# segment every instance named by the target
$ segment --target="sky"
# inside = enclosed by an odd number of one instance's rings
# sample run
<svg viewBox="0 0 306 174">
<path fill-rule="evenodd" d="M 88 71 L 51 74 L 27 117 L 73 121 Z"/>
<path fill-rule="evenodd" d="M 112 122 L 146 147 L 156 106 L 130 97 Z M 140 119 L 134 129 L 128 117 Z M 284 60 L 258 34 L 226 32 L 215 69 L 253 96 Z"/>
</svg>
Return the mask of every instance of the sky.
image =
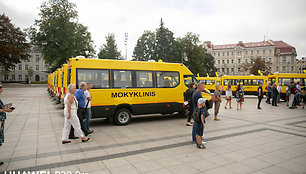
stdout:
<svg viewBox="0 0 306 174">
<path fill-rule="evenodd" d="M 126 57 L 125 37 L 125 33 L 128 33 L 127 51 L 127 58 L 131 60 L 133 51 L 139 37 L 143 34 L 144 30 L 156 30 L 159 26 L 160 19 L 162 18 L 166 27 L 172 31 L 175 37 L 182 37 L 188 32 L 199 34 L 202 42 L 209 41 L 216 45 L 223 44 L 238 43 L 238 41 L 249 42 L 263 41 L 264 39 L 281 40 L 295 47 L 297 51 L 297 58 L 306 57 L 306 0 L 69 0 L 76 4 L 79 17 L 79 22 L 88 27 L 93 39 L 97 53 L 101 45 L 105 43 L 105 36 L 109 33 L 114 33 L 119 51 L 121 51 L 122 56 Z M 39 18 L 39 8 L 44 0 L 0 0 L 0 13 L 4 13 L 11 19 L 13 24 L 23 29 L 27 28 L 34 24 L 34 20 Z"/>
</svg>

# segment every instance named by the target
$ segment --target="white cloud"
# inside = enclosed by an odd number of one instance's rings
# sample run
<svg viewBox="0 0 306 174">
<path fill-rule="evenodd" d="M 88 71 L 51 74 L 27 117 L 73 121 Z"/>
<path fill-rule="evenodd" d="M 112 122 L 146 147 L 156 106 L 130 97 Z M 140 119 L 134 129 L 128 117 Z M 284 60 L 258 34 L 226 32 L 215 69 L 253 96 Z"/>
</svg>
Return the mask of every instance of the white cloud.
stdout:
<svg viewBox="0 0 306 174">
<path fill-rule="evenodd" d="M 268 38 L 274 40 L 282 40 L 297 48 L 298 58 L 306 55 L 306 47 L 305 49 L 306 37 L 305 33 L 306 27 L 306 13 L 304 9 L 306 5 L 306 1 L 300 0 L 258 0 L 254 1 L 248 0 L 236 0 L 232 1 L 224 0 L 216 0 L 212 1 L 206 0 L 138 0 L 118 0 L 114 1 L 108 0 L 71 0 L 77 4 L 79 15 L 79 21 L 88 27 L 91 33 L 96 46 L 96 51 L 105 41 L 105 34 L 110 33 L 115 33 L 118 46 L 125 57 L 124 33 L 129 33 L 128 46 L 128 57 L 131 58 L 133 50 L 138 38 L 142 34 L 144 30 L 155 30 L 159 25 L 160 18 L 164 18 L 165 26 L 175 33 L 175 37 L 182 37 L 187 32 L 193 32 L 199 34 L 202 41 L 211 40 L 214 44 L 235 43 L 241 40 L 245 42 L 256 41 L 260 41 L 264 39 L 264 35 L 268 35 Z M 25 28 L 33 24 L 34 20 L 38 17 L 39 7 L 43 1 L 37 0 L 28 1 L 18 0 L 0 0 L 0 11 L 6 13 L 16 25 Z"/>
</svg>

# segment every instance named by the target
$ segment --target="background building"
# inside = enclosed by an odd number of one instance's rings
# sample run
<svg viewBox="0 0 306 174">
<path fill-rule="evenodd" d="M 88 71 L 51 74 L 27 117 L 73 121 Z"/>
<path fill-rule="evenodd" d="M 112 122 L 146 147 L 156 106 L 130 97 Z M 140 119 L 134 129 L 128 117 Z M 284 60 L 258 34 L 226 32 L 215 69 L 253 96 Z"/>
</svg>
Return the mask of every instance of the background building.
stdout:
<svg viewBox="0 0 306 174">
<path fill-rule="evenodd" d="M 249 72 L 242 71 L 240 67 L 243 63 L 250 63 L 255 58 L 259 56 L 264 60 L 272 63 L 270 69 L 270 73 L 277 72 L 287 73 L 292 72 L 296 72 L 296 51 L 294 47 L 282 41 L 277 41 L 267 40 L 269 41 L 244 43 L 240 41 L 236 44 L 217 45 L 213 45 L 210 41 L 204 42 L 203 46 L 215 59 L 215 66 L 219 75 L 249 75 Z"/>
<path fill-rule="evenodd" d="M 302 57 L 301 59 L 296 59 L 296 72 L 299 73 L 305 73 L 302 71 L 306 70 L 306 57 Z"/>
<path fill-rule="evenodd" d="M 32 77 L 28 78 L 32 81 L 47 81 L 48 72 L 48 66 L 46 65 L 42 55 L 36 48 L 35 46 L 31 45 L 31 47 L 28 54 L 30 55 L 28 61 L 23 61 L 22 59 L 21 63 L 16 64 L 15 68 L 10 72 L 6 74 L 2 72 L 0 76 L 0 81 L 9 82 L 14 82 L 25 81 L 28 76 L 28 69 L 32 68 L 34 73 Z"/>
</svg>

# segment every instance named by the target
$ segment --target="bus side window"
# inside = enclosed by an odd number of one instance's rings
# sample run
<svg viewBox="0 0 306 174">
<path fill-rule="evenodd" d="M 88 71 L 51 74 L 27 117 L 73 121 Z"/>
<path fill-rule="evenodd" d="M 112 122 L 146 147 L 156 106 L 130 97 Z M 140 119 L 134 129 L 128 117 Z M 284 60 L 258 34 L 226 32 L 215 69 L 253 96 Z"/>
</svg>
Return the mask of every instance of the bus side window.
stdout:
<svg viewBox="0 0 306 174">
<path fill-rule="evenodd" d="M 98 70 L 82 69 L 78 69 L 78 71 L 77 84 L 83 81 L 86 82 L 90 82 L 92 86 L 92 89 L 109 88 L 109 70 Z"/>
<path fill-rule="evenodd" d="M 153 87 L 153 72 L 151 71 L 136 71 L 136 83 L 137 87 Z"/>
<path fill-rule="evenodd" d="M 164 87 L 177 87 L 175 86 L 179 85 L 179 73 L 177 72 L 156 72 L 157 82 L 157 87 L 163 88 Z"/>
<path fill-rule="evenodd" d="M 114 77 L 113 75 L 114 81 L 114 87 L 117 88 L 123 88 L 132 87 L 132 72 L 128 70 L 113 70 Z"/>
</svg>

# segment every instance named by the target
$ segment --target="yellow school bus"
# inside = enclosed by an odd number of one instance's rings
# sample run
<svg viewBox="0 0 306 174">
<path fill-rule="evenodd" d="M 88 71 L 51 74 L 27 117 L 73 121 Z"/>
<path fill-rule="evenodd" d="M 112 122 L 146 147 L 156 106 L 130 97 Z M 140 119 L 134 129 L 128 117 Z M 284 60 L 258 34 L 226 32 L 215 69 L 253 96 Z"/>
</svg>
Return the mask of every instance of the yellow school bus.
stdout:
<svg viewBox="0 0 306 174">
<path fill-rule="evenodd" d="M 57 84 L 56 93 L 56 97 L 57 103 L 59 103 L 61 98 L 61 94 L 62 80 L 62 70 L 63 69 L 59 68 L 56 70 L 57 74 Z"/>
<path fill-rule="evenodd" d="M 53 76 L 54 76 L 53 81 L 53 97 L 56 98 L 57 84 L 57 71 L 54 71 Z"/>
<path fill-rule="evenodd" d="M 61 67 L 62 73 L 62 77 L 61 75 L 62 79 L 61 94 L 61 102 L 63 105 L 64 98 L 67 92 L 67 69 L 68 65 L 67 64 L 63 64 L 62 69 Z"/>
<path fill-rule="evenodd" d="M 48 82 L 47 86 L 48 84 L 47 89 L 48 93 L 50 94 L 51 88 L 51 74 L 48 74 L 48 77 L 47 84 Z"/>
<path fill-rule="evenodd" d="M 298 82 L 300 83 L 301 88 L 304 88 L 305 86 L 306 80 L 306 74 L 298 73 L 273 73 L 268 75 L 269 81 L 271 81 L 272 85 L 274 83 L 276 83 L 277 86 L 280 82 L 281 83 L 282 89 L 281 98 L 285 100 L 286 96 L 286 87 L 289 86 L 290 86 L 291 81 Z"/>
<path fill-rule="evenodd" d="M 159 113 L 164 114 L 170 114 L 176 112 L 183 112 L 184 99 L 183 94 L 187 89 L 186 83 L 193 82 L 197 82 L 197 80 L 189 69 L 182 64 L 174 63 L 155 62 L 133 61 L 98 59 L 74 58 L 70 58 L 68 62 L 68 75 L 67 84 L 74 84 L 78 85 L 82 81 L 91 83 L 92 88 L 90 91 L 92 98 L 91 107 L 92 105 L 92 114 L 93 118 L 100 118 L 107 117 L 112 119 L 117 125 L 126 125 L 131 121 L 132 115 L 139 115 Z M 210 95 L 203 93 L 204 97 L 210 100 Z"/>
<path fill-rule="evenodd" d="M 205 84 L 205 88 L 213 92 L 214 92 L 215 88 L 215 86 L 216 84 L 221 85 L 221 79 L 220 77 L 197 77 L 197 80 L 200 82 L 204 82 Z M 221 87 L 223 86 L 219 86 Z"/>
<path fill-rule="evenodd" d="M 268 77 L 266 76 L 255 76 L 252 75 L 248 76 L 223 76 L 221 77 L 222 85 L 222 89 L 223 93 L 227 88 L 230 83 L 233 92 L 236 91 L 238 84 L 243 84 L 244 92 L 244 94 L 248 94 L 255 95 L 257 94 L 257 90 L 259 86 L 259 82 L 263 84 L 263 92 L 267 91 L 266 90 L 265 88 L 267 85 L 268 81 Z"/>
</svg>

